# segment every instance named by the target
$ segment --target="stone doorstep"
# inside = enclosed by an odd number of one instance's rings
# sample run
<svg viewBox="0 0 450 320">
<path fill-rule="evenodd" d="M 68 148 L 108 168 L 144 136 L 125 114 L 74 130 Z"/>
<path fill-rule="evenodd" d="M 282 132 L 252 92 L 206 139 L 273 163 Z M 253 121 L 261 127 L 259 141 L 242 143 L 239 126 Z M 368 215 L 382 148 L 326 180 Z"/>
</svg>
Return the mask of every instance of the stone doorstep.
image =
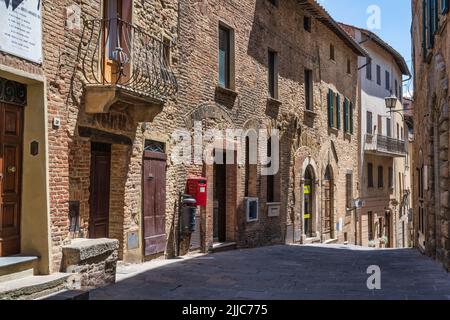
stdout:
<svg viewBox="0 0 450 320">
<path fill-rule="evenodd" d="M 76 275 L 64 273 L 57 273 L 47 276 L 34 276 L 6 282 L 0 284 L 0 300 L 19 300 L 27 299 L 32 300 L 65 289 L 70 286 L 75 286 L 76 279 Z"/>
<path fill-rule="evenodd" d="M 29 277 L 34 276 L 34 269 L 32 268 L 12 273 L 1 276 L 0 277 L 0 284 L 6 282 L 10 281 L 17 280 Z"/>
<path fill-rule="evenodd" d="M 38 261 L 39 258 L 35 256 L 28 256 L 19 255 L 15 256 L 7 257 L 0 258 L 0 283 L 2 283 L 27 277 L 33 276 L 35 272 L 34 267 L 35 262 Z"/>
<path fill-rule="evenodd" d="M 212 253 L 217 253 L 227 251 L 235 250 L 237 247 L 237 243 L 233 242 L 227 242 L 223 243 L 217 243 L 213 244 L 213 246 L 211 250 Z"/>
<path fill-rule="evenodd" d="M 17 265 L 25 263 L 33 262 L 38 260 L 38 256 L 29 256 L 15 255 L 17 256 L 5 257 L 0 258 L 0 269 L 6 267 Z"/>
<path fill-rule="evenodd" d="M 325 240 L 324 244 L 334 244 L 338 243 L 338 239 L 330 239 L 326 241 Z"/>
</svg>

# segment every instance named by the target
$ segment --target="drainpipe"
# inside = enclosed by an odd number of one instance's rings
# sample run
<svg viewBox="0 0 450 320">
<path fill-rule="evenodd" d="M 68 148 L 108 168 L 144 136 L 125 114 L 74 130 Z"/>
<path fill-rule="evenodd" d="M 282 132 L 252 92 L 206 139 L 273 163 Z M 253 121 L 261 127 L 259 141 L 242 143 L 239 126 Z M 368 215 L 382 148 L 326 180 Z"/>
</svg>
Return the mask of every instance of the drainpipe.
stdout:
<svg viewBox="0 0 450 320">
<path fill-rule="evenodd" d="M 181 224 L 182 204 L 182 194 L 180 191 L 179 196 L 178 215 L 178 219 L 176 225 L 175 223 L 176 241 L 176 257 L 179 257 L 180 255 L 180 246 L 181 238 L 180 240 L 181 231 L 180 233 Z"/>
</svg>

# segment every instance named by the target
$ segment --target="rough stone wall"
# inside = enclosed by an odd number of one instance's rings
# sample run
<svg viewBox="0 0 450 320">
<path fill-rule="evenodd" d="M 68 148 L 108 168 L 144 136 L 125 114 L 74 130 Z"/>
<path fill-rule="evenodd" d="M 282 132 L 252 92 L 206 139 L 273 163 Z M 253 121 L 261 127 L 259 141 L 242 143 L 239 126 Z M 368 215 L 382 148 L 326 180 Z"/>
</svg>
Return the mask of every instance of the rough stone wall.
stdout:
<svg viewBox="0 0 450 320">
<path fill-rule="evenodd" d="M 63 257 L 61 265 L 62 272 L 78 274 L 80 278 L 81 289 L 88 290 L 104 286 L 115 283 L 116 279 L 116 270 L 118 258 L 118 254 L 119 240 L 102 239 L 94 240 L 77 239 L 70 245 L 62 247 L 62 253 Z"/>
<path fill-rule="evenodd" d="M 258 223 L 246 223 L 242 204 L 245 190 L 242 170 L 238 192 L 238 221 L 237 226 L 238 246 L 252 246 L 284 242 L 286 221 L 299 220 L 302 204 L 300 192 L 303 173 L 299 167 L 307 156 L 313 157 L 318 165 L 317 177 L 322 181 L 327 163 L 333 165 L 335 177 L 335 222 L 342 218 L 347 224 L 347 229 L 351 229 L 350 219 L 345 211 L 345 175 L 348 170 L 353 172 L 354 194 L 356 199 L 358 187 L 358 151 L 359 97 L 357 91 L 358 78 L 356 56 L 336 35 L 314 18 L 311 34 L 303 29 L 303 12 L 295 1 L 282 1 L 276 8 L 268 1 L 187 1 L 180 4 L 180 40 L 181 62 L 179 103 L 185 111 L 194 110 L 205 105 L 209 106 L 210 113 L 231 118 L 232 127 L 245 128 L 247 120 L 260 124 L 261 128 L 282 128 L 282 141 L 281 150 L 282 168 L 279 176 L 280 190 L 281 216 L 272 218 L 267 216 L 266 195 L 266 177 L 258 177 L 257 194 L 260 199 L 260 217 Z M 217 47 L 219 22 L 234 29 L 235 49 L 235 99 L 223 99 L 216 91 L 218 75 Z M 343 131 L 328 130 L 326 97 L 329 87 L 339 92 L 352 100 L 355 106 L 354 118 L 355 136 L 344 135 Z M 267 102 L 267 55 L 268 48 L 278 52 L 278 83 L 280 104 Z M 304 97 L 304 68 L 312 68 L 314 76 L 314 94 L 315 114 L 311 115 L 305 112 Z M 333 62 L 328 59 L 330 41 L 335 44 L 337 61 Z M 352 61 L 352 75 L 346 75 L 347 57 Z M 319 191 L 317 213 L 321 212 L 321 196 Z M 337 154 L 337 161 L 332 149 L 332 140 Z M 339 240 L 343 241 L 344 235 L 339 234 Z M 207 221 L 210 216 L 210 211 L 206 216 Z"/>
<path fill-rule="evenodd" d="M 449 194 L 449 134 L 448 115 L 449 95 L 448 86 L 450 58 L 450 52 L 449 48 L 450 36 L 448 25 L 448 14 L 439 16 L 439 28 L 436 34 L 434 48 L 428 50 L 425 54 L 422 48 L 422 1 L 412 1 L 413 19 L 413 38 L 415 73 L 414 112 L 414 123 L 420 123 L 421 127 L 415 130 L 415 144 L 413 162 L 413 166 L 415 170 L 413 200 L 414 198 L 415 245 L 428 255 L 437 258 L 450 271 L 450 230 L 449 225 L 450 217 Z M 425 173 L 425 197 L 424 202 L 426 222 L 424 235 L 419 232 L 419 195 L 418 170 L 423 166 Z"/>
</svg>

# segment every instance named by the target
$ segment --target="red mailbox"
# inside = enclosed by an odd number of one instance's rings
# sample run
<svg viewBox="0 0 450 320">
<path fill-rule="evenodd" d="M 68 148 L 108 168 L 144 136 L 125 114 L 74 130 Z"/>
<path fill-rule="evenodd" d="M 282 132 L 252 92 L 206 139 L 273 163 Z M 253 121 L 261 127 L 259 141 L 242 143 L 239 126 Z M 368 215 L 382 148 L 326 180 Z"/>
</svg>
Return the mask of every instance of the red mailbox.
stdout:
<svg viewBox="0 0 450 320">
<path fill-rule="evenodd" d="M 197 201 L 197 205 L 202 207 L 206 207 L 207 203 L 207 179 L 203 178 L 189 178 L 187 184 L 187 194 L 191 195 Z"/>
</svg>

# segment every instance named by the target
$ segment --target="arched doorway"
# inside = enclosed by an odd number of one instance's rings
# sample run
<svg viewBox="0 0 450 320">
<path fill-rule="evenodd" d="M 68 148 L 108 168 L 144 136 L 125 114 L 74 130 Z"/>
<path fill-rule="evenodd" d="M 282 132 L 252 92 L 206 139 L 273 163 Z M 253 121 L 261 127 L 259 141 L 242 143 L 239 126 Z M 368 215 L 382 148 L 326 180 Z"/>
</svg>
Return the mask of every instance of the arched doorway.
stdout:
<svg viewBox="0 0 450 320">
<path fill-rule="evenodd" d="M 307 237 L 316 237 L 314 208 L 315 206 L 315 176 L 313 168 L 310 166 L 308 166 L 305 172 L 304 179 L 304 228 L 304 232 Z"/>
<path fill-rule="evenodd" d="M 333 239 L 334 234 L 333 234 L 334 198 L 334 179 L 332 170 L 331 166 L 327 166 L 324 178 L 324 198 L 323 229 L 323 233 L 325 240 Z"/>
</svg>

